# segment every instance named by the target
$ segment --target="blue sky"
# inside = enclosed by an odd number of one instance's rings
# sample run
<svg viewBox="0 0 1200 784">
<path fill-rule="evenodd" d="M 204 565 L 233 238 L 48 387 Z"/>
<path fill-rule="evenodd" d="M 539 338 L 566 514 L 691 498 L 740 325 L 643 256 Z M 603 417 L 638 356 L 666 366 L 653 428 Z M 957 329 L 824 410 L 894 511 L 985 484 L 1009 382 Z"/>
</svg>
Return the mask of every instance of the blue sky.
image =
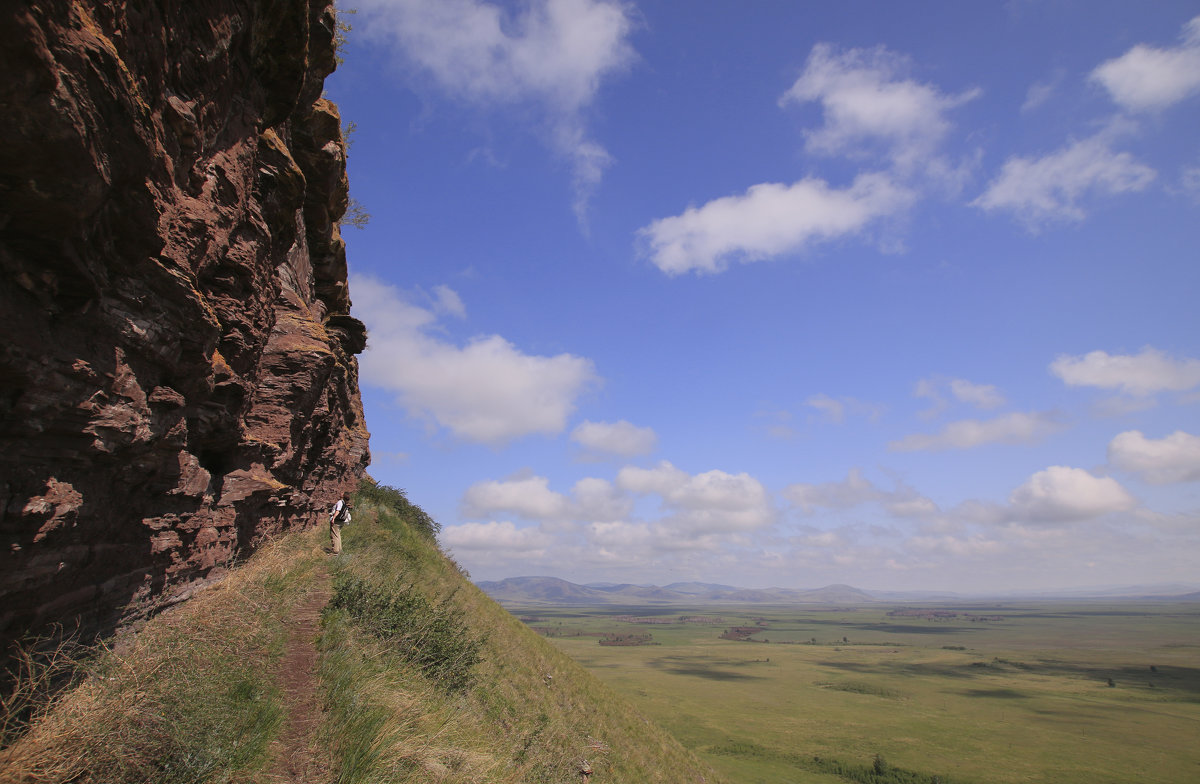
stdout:
<svg viewBox="0 0 1200 784">
<path fill-rule="evenodd" d="M 326 86 L 354 131 L 348 164 L 352 195 L 373 216 L 364 230 L 346 229 L 354 310 L 371 335 L 360 364 L 376 479 L 404 489 L 443 525 L 442 542 L 477 580 L 548 574 L 575 581 L 666 582 L 696 579 L 750 586 L 814 587 L 840 581 L 868 588 L 972 591 L 1200 581 L 1200 11 L 1194 2 L 879 3 L 358 0 L 342 65 Z"/>
</svg>

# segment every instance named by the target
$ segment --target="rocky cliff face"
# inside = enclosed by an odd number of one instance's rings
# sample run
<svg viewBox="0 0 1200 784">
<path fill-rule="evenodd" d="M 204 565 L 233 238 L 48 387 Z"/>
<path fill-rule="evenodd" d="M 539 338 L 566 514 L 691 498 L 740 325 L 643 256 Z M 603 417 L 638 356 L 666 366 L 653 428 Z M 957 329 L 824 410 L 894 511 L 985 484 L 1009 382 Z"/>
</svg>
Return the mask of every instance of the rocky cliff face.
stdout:
<svg viewBox="0 0 1200 784">
<path fill-rule="evenodd" d="M 348 206 L 344 148 L 336 106 L 321 98 L 323 79 L 335 68 L 335 18 L 330 0 L 31 0 L 0 4 L 0 545 L 0 638 L 14 638 L 57 621 L 90 634 L 185 595 L 277 531 L 314 524 L 341 492 L 355 485 L 369 459 L 354 357 L 366 345 L 363 325 L 349 315 L 345 252 L 336 223 Z"/>
</svg>

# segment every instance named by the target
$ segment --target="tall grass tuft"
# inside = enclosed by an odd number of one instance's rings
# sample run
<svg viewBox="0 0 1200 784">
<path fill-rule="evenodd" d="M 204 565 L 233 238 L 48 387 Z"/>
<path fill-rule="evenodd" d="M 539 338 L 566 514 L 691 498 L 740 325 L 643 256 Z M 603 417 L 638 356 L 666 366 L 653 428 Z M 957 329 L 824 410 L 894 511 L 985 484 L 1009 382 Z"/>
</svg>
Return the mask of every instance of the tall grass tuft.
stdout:
<svg viewBox="0 0 1200 784">
<path fill-rule="evenodd" d="M 482 640 L 473 636 L 464 620 L 464 612 L 453 605 L 452 596 L 435 603 L 426 598 L 411 585 L 398 585 L 388 588 L 344 572 L 335 579 L 333 595 L 329 605 L 330 610 L 344 609 L 365 631 L 388 642 L 391 648 L 407 661 L 414 664 L 440 687 L 449 692 L 462 691 L 470 684 L 472 668 L 479 663 Z"/>
</svg>

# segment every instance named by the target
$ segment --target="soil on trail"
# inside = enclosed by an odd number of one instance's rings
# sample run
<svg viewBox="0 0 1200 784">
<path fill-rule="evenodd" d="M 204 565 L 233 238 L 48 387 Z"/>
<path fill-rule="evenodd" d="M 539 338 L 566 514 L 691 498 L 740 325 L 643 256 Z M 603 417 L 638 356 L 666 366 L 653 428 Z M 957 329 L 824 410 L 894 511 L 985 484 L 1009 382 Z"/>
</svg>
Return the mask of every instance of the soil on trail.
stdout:
<svg viewBox="0 0 1200 784">
<path fill-rule="evenodd" d="M 321 703 L 316 672 L 318 659 L 316 645 L 320 616 L 331 595 L 329 574 L 322 564 L 317 574 L 317 587 L 303 600 L 290 620 L 286 653 L 277 666 L 276 677 L 282 691 L 286 716 L 279 734 L 272 744 L 271 751 L 273 762 L 267 774 L 266 781 L 291 782 L 298 784 L 325 784 L 333 779 L 328 754 L 318 748 L 316 737 L 321 718 Z"/>
</svg>

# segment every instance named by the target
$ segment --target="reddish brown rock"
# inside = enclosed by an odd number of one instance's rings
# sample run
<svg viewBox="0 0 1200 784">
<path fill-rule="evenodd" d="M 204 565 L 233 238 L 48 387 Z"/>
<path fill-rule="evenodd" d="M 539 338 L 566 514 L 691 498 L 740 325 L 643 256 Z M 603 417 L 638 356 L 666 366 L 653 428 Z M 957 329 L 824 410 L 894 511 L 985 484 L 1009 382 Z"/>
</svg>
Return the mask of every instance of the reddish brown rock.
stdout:
<svg viewBox="0 0 1200 784">
<path fill-rule="evenodd" d="M 355 485 L 369 459 L 354 357 L 365 346 L 365 329 L 349 313 L 345 250 L 337 224 L 347 205 L 345 154 L 336 107 L 320 97 L 324 78 L 333 70 L 335 21 L 330 0 L 190 0 L 186 2 L 32 0 L 0 4 L 0 289 L 0 607 L 0 643 L 61 622 L 91 635 L 185 595 L 277 532 L 315 524 L 339 494 Z"/>
</svg>

